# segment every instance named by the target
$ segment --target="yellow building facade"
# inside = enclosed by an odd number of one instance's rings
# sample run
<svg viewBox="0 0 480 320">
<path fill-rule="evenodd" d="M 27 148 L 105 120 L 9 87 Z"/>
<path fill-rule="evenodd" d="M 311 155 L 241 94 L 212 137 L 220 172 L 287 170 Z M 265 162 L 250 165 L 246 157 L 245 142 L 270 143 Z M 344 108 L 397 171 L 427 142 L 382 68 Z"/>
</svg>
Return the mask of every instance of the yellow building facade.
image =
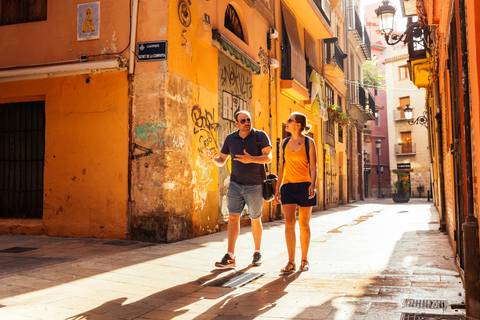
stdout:
<svg viewBox="0 0 480 320">
<path fill-rule="evenodd" d="M 277 174 L 280 142 L 287 134 L 283 127 L 291 112 L 296 111 L 306 114 L 317 149 L 318 169 L 318 210 L 348 202 L 348 124 L 340 125 L 326 112 L 330 104 L 347 111 L 348 96 L 345 78 L 344 52 L 346 47 L 345 9 L 341 1 L 312 2 L 307 0 L 211 1 L 202 2 L 171 0 L 141 2 L 132 0 L 129 8 L 108 0 L 82 4 L 67 4 L 42 0 L 32 21 L 25 20 L 21 8 L 13 8 L 17 15 L 0 21 L 0 31 L 6 40 L 0 44 L 0 111 L 4 119 L 0 149 L 5 154 L 0 170 L 6 178 L 2 180 L 0 233 L 17 233 L 141 240 L 157 242 L 171 242 L 216 232 L 226 227 L 228 216 L 226 193 L 229 185 L 230 163 L 221 168 L 212 165 L 204 155 L 207 148 L 219 154 L 225 137 L 236 129 L 234 115 L 237 110 L 247 110 L 251 113 L 254 127 L 265 131 L 272 141 L 274 160 L 268 169 Z M 267 221 L 281 217 L 280 206 L 265 202 L 262 220 Z"/>
</svg>

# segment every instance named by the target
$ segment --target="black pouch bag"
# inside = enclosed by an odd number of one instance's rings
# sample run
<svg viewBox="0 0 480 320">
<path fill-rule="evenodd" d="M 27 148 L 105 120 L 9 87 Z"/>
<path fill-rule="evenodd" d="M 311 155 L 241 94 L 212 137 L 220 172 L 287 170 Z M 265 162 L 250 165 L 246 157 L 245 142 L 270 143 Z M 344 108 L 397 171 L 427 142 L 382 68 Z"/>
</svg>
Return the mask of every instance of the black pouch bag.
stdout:
<svg viewBox="0 0 480 320">
<path fill-rule="evenodd" d="M 271 173 L 267 176 L 266 177 L 267 166 L 263 165 L 261 171 L 262 169 L 262 175 L 263 179 L 262 188 L 264 201 L 265 200 L 269 202 L 273 200 L 275 196 L 276 186 L 277 180 L 278 178 L 276 174 Z M 255 131 L 256 139 L 257 143 L 258 153 L 260 155 L 262 154 L 261 149 L 261 145 L 260 141 L 256 132 Z"/>
</svg>

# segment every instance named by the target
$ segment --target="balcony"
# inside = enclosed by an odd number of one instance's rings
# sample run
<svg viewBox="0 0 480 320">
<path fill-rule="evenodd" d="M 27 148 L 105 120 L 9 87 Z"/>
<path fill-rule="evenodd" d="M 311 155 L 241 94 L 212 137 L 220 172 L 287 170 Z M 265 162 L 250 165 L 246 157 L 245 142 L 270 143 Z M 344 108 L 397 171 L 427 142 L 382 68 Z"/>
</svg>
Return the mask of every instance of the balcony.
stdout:
<svg viewBox="0 0 480 320">
<path fill-rule="evenodd" d="M 402 108 L 401 109 L 393 110 L 394 112 L 394 121 L 398 122 L 402 121 L 406 121 L 405 114 Z"/>
<path fill-rule="evenodd" d="M 403 143 L 395 144 L 395 152 L 396 156 L 409 156 L 416 155 L 416 145 L 417 144 L 409 142 L 411 143 Z"/>
<path fill-rule="evenodd" d="M 331 27 L 331 8 L 330 1 L 326 0 L 284 0 L 284 2 L 298 20 L 302 22 L 312 37 L 317 40 L 333 37 L 333 31 Z"/>
<path fill-rule="evenodd" d="M 368 106 L 367 103 L 367 93 L 362 87 L 357 84 L 349 84 L 350 96 L 350 103 L 351 107 L 350 111 L 353 117 L 359 121 L 363 125 L 370 120 L 375 120 L 374 111 L 375 113 L 375 102 L 372 97 L 370 93 L 368 93 Z"/>
<path fill-rule="evenodd" d="M 328 23 L 330 26 L 331 12 L 331 8 L 330 1 L 328 0 L 313 0 L 313 1 L 321 13 Z"/>
<path fill-rule="evenodd" d="M 344 60 L 346 57 L 346 55 L 337 43 L 330 44 L 325 44 L 326 52 L 326 60 L 325 71 L 326 75 L 335 78 L 345 78 L 344 69 L 345 67 Z"/>
<path fill-rule="evenodd" d="M 371 45 L 370 40 L 365 28 L 362 24 L 359 16 L 357 11 L 352 7 L 349 11 L 349 16 L 348 29 L 350 34 L 352 34 L 361 48 L 364 55 L 367 60 L 371 60 Z"/>
</svg>

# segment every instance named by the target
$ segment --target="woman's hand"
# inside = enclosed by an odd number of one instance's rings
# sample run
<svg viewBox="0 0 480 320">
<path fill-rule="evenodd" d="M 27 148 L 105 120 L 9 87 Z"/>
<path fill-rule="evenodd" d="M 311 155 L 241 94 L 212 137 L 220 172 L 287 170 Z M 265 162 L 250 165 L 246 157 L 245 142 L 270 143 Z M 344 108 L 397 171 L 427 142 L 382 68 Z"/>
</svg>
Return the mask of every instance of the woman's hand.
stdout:
<svg viewBox="0 0 480 320">
<path fill-rule="evenodd" d="M 279 204 L 281 204 L 281 200 L 280 195 L 281 197 L 279 190 L 276 190 L 275 195 L 275 201 Z"/>
<path fill-rule="evenodd" d="M 308 199 L 312 199 L 315 195 L 316 193 L 316 189 L 314 184 L 312 184 L 309 187 L 308 192 L 309 196 Z"/>
</svg>

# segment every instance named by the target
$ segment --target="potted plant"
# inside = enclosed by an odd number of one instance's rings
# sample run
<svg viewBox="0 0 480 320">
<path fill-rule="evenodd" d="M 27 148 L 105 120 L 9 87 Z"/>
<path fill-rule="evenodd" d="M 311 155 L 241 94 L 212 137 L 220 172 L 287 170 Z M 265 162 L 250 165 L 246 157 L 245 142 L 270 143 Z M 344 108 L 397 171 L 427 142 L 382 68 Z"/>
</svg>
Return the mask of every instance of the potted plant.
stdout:
<svg viewBox="0 0 480 320">
<path fill-rule="evenodd" d="M 394 202 L 401 203 L 405 203 L 409 201 L 409 193 L 410 183 L 406 178 L 405 180 L 406 174 L 406 173 L 402 171 L 397 170 L 393 170 L 393 173 L 397 174 L 397 181 L 392 184 L 394 185 L 389 185 L 389 187 L 392 187 L 396 189 L 396 192 L 392 194 L 393 200 Z"/>
</svg>

